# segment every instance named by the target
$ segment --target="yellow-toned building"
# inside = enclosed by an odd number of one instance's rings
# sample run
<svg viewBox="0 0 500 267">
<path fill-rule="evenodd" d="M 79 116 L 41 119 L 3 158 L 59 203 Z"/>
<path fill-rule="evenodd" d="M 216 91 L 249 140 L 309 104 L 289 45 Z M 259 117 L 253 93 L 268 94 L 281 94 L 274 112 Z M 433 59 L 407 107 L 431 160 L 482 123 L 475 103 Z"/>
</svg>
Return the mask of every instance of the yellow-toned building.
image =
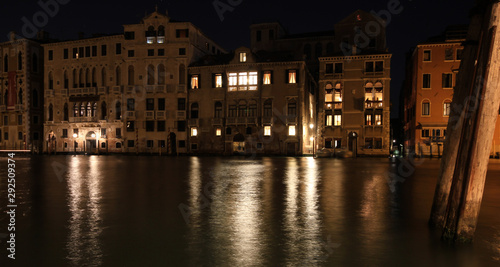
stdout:
<svg viewBox="0 0 500 267">
<path fill-rule="evenodd" d="M 210 154 L 285 155 L 293 156 L 297 155 L 312 154 L 315 134 L 316 108 L 315 94 L 317 89 L 316 82 L 307 67 L 305 61 L 285 60 L 289 56 L 272 54 L 261 55 L 253 54 L 249 48 L 241 47 L 231 54 L 205 59 L 189 68 L 190 79 L 188 120 L 190 153 Z"/>
<path fill-rule="evenodd" d="M 186 112 L 188 95 L 187 86 L 187 67 L 202 56 L 219 54 L 225 51 L 189 22 L 174 22 L 165 14 L 156 11 L 146 16 L 139 24 L 125 25 L 123 34 L 88 38 L 47 44 L 43 45 L 45 62 L 44 67 L 44 96 L 45 110 L 43 139 L 45 140 L 44 151 L 48 152 L 129 153 L 153 153 L 174 154 L 187 152 Z"/>
<path fill-rule="evenodd" d="M 25 39 L 17 39 L 15 34 L 11 33 L 9 42 L 0 43 L 0 137 L 0 150 L 31 150 L 35 152 L 40 152 L 43 144 L 43 134 L 42 130 L 43 122 L 43 51 L 39 43 L 33 40 Z"/>
</svg>

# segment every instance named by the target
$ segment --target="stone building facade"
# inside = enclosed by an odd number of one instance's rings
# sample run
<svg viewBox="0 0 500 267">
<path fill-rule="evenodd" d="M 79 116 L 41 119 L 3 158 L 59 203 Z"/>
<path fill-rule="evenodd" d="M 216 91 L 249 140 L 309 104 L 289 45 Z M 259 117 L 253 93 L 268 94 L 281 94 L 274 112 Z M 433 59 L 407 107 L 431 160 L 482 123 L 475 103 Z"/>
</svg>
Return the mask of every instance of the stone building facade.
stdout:
<svg viewBox="0 0 500 267">
<path fill-rule="evenodd" d="M 32 150 L 36 152 L 41 150 L 43 143 L 43 134 L 42 130 L 43 122 L 43 52 L 42 48 L 38 42 L 27 39 L 16 39 L 15 34 L 11 32 L 10 41 L 0 44 L 0 124 L 0 150 Z"/>
<path fill-rule="evenodd" d="M 143 19 L 139 24 L 125 25 L 123 34 L 52 43 L 43 45 L 45 56 L 45 75 L 44 83 L 45 99 L 44 138 L 46 142 L 43 149 L 47 152 L 132 153 L 158 153 L 167 154 L 186 153 L 187 135 L 186 131 L 187 67 L 202 56 L 224 53 L 225 51 L 206 36 L 190 22 L 174 22 L 165 14 L 155 11 Z"/>
<path fill-rule="evenodd" d="M 287 61 L 281 60 L 273 61 L 268 58 L 254 54 L 249 48 L 241 47 L 231 54 L 223 56 L 222 60 L 216 58 L 215 63 L 209 61 L 204 61 L 189 68 L 190 75 L 188 124 L 190 137 L 189 142 L 190 153 L 237 154 L 295 155 L 312 154 L 313 150 L 314 124 L 316 120 L 316 104 L 315 99 L 316 83 L 309 71 L 304 61 Z"/>
</svg>

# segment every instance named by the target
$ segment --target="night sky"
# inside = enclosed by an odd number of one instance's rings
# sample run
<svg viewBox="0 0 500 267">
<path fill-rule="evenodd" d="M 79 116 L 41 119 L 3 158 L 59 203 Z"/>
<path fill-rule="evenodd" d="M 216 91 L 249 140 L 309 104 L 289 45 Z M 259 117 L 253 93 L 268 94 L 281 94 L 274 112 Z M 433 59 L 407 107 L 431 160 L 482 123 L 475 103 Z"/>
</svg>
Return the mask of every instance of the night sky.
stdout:
<svg viewBox="0 0 500 267">
<path fill-rule="evenodd" d="M 139 23 L 146 13 L 153 12 L 156 4 L 161 12 L 167 11 L 172 20 L 192 22 L 211 38 L 228 50 L 250 45 L 249 27 L 253 22 L 279 21 L 292 33 L 333 30 L 333 25 L 357 9 L 378 11 L 387 9 L 388 3 L 394 0 L 375 1 L 371 0 L 351 1 L 324 0 L 292 1 L 250 0 L 216 0 L 225 3 L 237 4 L 232 12 L 226 12 L 222 22 L 213 5 L 214 0 L 202 1 L 185 0 L 181 1 L 151 0 L 132 1 L 100 0 L 41 0 L 45 1 L 58 1 L 64 3 L 59 5 L 59 11 L 53 17 L 49 17 L 47 25 L 42 29 L 48 32 L 52 38 L 63 39 L 76 39 L 79 32 L 83 32 L 88 36 L 93 33 L 123 33 L 122 25 Z M 392 117 L 396 117 L 400 91 L 404 75 L 405 52 L 431 36 L 439 35 L 449 24 L 467 24 L 469 20 L 469 12 L 475 0 L 462 1 L 442 0 L 400 0 L 403 10 L 400 14 L 391 16 L 387 34 L 389 51 L 393 54 L 391 94 L 393 105 Z M 6 41 L 8 33 L 13 30 L 21 35 L 24 23 L 21 18 L 26 17 L 29 21 L 33 21 L 33 15 L 42 10 L 37 1 L 19 0 L 2 0 L 0 11 L 0 41 Z"/>
</svg>

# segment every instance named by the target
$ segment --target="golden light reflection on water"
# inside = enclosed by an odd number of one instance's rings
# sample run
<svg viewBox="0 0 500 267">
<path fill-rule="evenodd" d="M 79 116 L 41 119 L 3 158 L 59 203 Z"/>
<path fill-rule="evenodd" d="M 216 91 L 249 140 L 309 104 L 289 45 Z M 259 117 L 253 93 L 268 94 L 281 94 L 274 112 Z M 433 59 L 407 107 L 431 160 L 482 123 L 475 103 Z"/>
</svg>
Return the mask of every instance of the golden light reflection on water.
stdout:
<svg viewBox="0 0 500 267">
<path fill-rule="evenodd" d="M 73 266 L 98 266 L 102 264 L 102 252 L 101 243 L 99 239 L 102 231 L 101 205 L 100 201 L 102 197 L 101 192 L 101 181 L 100 168 L 101 162 L 94 157 L 87 158 L 73 157 L 69 163 L 69 171 L 67 179 L 68 183 L 68 204 L 71 217 L 68 223 L 69 231 L 69 235 L 66 247 L 68 251 L 68 258 Z"/>
</svg>

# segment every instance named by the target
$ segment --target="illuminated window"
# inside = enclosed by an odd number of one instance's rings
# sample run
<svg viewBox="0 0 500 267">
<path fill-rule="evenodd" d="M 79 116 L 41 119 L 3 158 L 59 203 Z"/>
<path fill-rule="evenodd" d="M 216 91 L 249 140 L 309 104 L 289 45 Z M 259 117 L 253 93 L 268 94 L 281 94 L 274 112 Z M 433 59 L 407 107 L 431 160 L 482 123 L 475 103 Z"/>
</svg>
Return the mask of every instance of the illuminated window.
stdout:
<svg viewBox="0 0 500 267">
<path fill-rule="evenodd" d="M 163 37 L 158 36 L 160 37 L 157 37 L 157 43 L 161 43 L 160 44 L 164 43 L 164 41 L 165 37 L 161 36 Z"/>
<path fill-rule="evenodd" d="M 271 81 L 272 76 L 271 78 L 271 71 L 264 71 L 263 78 L 263 84 L 267 84 L 266 85 L 273 83 Z"/>
<path fill-rule="evenodd" d="M 247 90 L 246 84 L 247 86 L 248 82 L 248 77 L 246 72 L 243 72 L 238 74 L 238 86 L 239 84 L 238 90 Z"/>
<path fill-rule="evenodd" d="M 289 125 L 288 128 L 288 135 L 291 136 L 295 136 L 296 134 L 296 129 L 295 125 Z"/>
<path fill-rule="evenodd" d="M 249 75 L 249 80 L 248 78 L 249 84 L 249 90 L 257 90 L 257 86 L 256 86 L 258 82 L 258 73 L 256 72 L 250 72 Z"/>
<path fill-rule="evenodd" d="M 229 85 L 228 90 L 231 91 L 240 91 L 253 90 L 257 90 L 258 77 L 258 73 L 256 72 L 242 72 L 238 73 L 229 73 L 228 76 Z"/>
<path fill-rule="evenodd" d="M 372 116 L 371 114 L 367 114 L 366 116 L 365 125 L 372 125 Z"/>
<path fill-rule="evenodd" d="M 451 101 L 447 100 L 444 102 L 443 111 L 443 116 L 449 116 L 451 111 Z"/>
<path fill-rule="evenodd" d="M 427 100 L 422 103 L 422 115 L 425 116 L 429 116 L 430 114 L 430 102 Z"/>
<path fill-rule="evenodd" d="M 197 128 L 196 127 L 192 127 L 191 130 L 191 135 L 192 137 L 196 137 L 198 134 Z"/>
<path fill-rule="evenodd" d="M 341 126 L 342 119 L 342 115 L 334 115 L 334 126 Z"/>
<path fill-rule="evenodd" d="M 192 75 L 191 80 L 191 89 L 198 89 L 199 87 L 199 76 L 197 75 Z"/>
<path fill-rule="evenodd" d="M 147 44 L 153 44 L 155 39 L 157 38 L 153 37 L 148 37 L 146 38 L 147 40 Z"/>
<path fill-rule="evenodd" d="M 220 137 L 222 134 L 222 129 L 220 128 L 216 128 L 216 136 Z"/>
<path fill-rule="evenodd" d="M 237 73 L 229 73 L 228 77 L 229 85 L 229 91 L 235 91 L 237 90 L 238 80 Z"/>
<path fill-rule="evenodd" d="M 222 74 L 215 74 L 215 88 L 221 88 L 222 86 Z"/>
<path fill-rule="evenodd" d="M 382 125 L 382 116 L 378 114 L 376 115 L 375 116 L 375 125 L 379 125 L 378 126 Z"/>
<path fill-rule="evenodd" d="M 297 71 L 295 70 L 288 70 L 288 82 L 289 84 L 293 84 L 297 83 Z"/>
<path fill-rule="evenodd" d="M 333 115 L 326 115 L 326 120 L 325 125 L 328 126 L 332 126 L 333 120 Z"/>
<path fill-rule="evenodd" d="M 245 52 L 241 52 L 240 55 L 240 62 L 246 62 L 247 60 L 247 54 Z"/>
<path fill-rule="evenodd" d="M 264 126 L 264 136 L 271 136 L 271 126 Z"/>
</svg>

